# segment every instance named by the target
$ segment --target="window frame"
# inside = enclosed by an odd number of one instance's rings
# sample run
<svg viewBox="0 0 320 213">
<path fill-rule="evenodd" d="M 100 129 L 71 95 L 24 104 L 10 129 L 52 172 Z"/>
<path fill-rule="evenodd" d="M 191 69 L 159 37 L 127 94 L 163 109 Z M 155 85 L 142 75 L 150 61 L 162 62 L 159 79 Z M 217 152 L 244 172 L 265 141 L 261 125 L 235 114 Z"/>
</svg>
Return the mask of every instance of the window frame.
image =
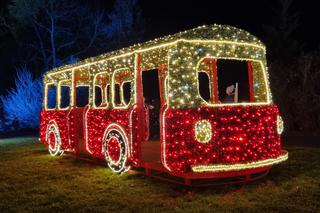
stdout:
<svg viewBox="0 0 320 213">
<path fill-rule="evenodd" d="M 112 107 L 115 109 L 127 109 L 132 103 L 132 98 L 134 94 L 132 90 L 132 89 L 134 86 L 134 79 L 132 78 L 131 69 L 127 68 L 119 68 L 121 69 L 117 69 L 112 73 L 112 77 L 111 92 L 111 97 Z M 123 83 L 125 82 L 131 82 L 130 99 L 128 103 L 129 104 L 125 104 L 123 100 Z M 121 83 L 116 81 L 115 78 L 116 74 L 120 73 L 122 71 L 129 71 L 130 73 L 130 77 L 128 77 L 125 81 L 124 79 Z M 115 86 L 116 84 L 120 84 L 119 85 L 120 105 L 115 104 Z M 107 87 L 106 88 L 107 90 Z"/>
<path fill-rule="evenodd" d="M 200 64 L 206 60 L 210 59 L 211 60 L 215 60 L 215 65 L 217 61 L 217 60 L 222 59 L 228 60 L 245 61 L 246 63 L 250 63 L 257 62 L 261 68 L 261 75 L 263 75 L 263 84 L 266 88 L 265 89 L 266 94 L 265 101 L 256 102 L 256 101 L 252 102 L 248 102 L 228 103 L 223 103 L 219 101 L 219 95 L 217 97 L 218 101 L 216 101 L 213 103 L 208 102 L 203 99 L 200 94 L 199 89 L 198 76 L 197 79 L 197 84 L 198 94 L 201 100 L 201 104 L 203 104 L 210 107 L 215 106 L 217 107 L 226 106 L 253 105 L 268 105 L 272 103 L 272 101 L 270 97 L 270 91 L 266 68 L 261 60 L 256 60 L 249 58 L 244 59 L 230 58 L 219 58 L 211 56 L 206 56 L 204 57 L 199 59 L 197 63 L 196 71 L 197 73 L 202 71 L 203 70 L 199 70 Z M 216 82 L 218 78 L 217 71 L 217 65 L 215 68 Z M 216 86 L 217 94 L 219 94 L 218 90 L 219 85 L 217 83 Z M 255 91 L 253 91 L 253 95 L 255 98 Z M 251 69 L 252 74 L 253 75 L 253 69 L 251 66 L 252 71 Z M 255 76 L 252 76 L 252 78 L 253 80 Z M 214 91 L 210 90 L 212 91 L 210 92 L 216 92 Z"/>
<path fill-rule="evenodd" d="M 219 104 L 218 82 L 217 77 L 218 79 L 217 72 L 217 68 L 216 63 L 219 58 L 207 56 L 198 60 L 197 67 L 196 65 L 197 79 L 197 91 L 200 98 L 203 104 L 210 106 L 211 105 Z M 203 98 L 200 93 L 200 89 L 199 82 L 198 74 L 199 72 L 203 72 L 206 73 L 209 81 L 209 89 L 210 97 L 209 102 L 203 99 Z M 209 60 L 213 61 L 212 66 L 214 66 L 212 70 L 212 78 L 211 80 L 210 76 L 209 70 L 203 70 L 199 69 L 201 64 L 204 63 L 208 63 L 210 62 L 205 60 Z"/>
<path fill-rule="evenodd" d="M 103 90 L 101 86 L 99 85 L 93 85 L 93 107 L 96 108 L 101 109 L 99 108 L 104 108 L 107 106 L 103 105 L 104 101 L 103 96 Z M 99 105 L 96 104 L 96 88 L 99 88 L 101 93 L 101 104 Z"/>
<path fill-rule="evenodd" d="M 117 82 L 118 83 L 114 83 L 113 94 L 113 106 L 114 108 L 121 107 L 122 107 L 123 103 L 122 102 L 122 93 L 121 95 L 122 91 L 122 84 L 121 84 Z M 119 87 L 119 92 L 118 90 L 119 94 L 119 103 L 115 103 L 116 99 L 116 85 L 120 86 Z"/>
<path fill-rule="evenodd" d="M 105 93 L 106 97 L 106 101 L 108 105 L 108 107 L 111 105 L 112 101 L 112 92 L 111 94 L 112 90 L 112 83 L 111 81 L 108 85 L 107 83 L 105 90 L 106 90 Z M 109 94 L 108 91 L 108 87 L 109 89 Z"/>
<path fill-rule="evenodd" d="M 100 109 L 104 109 L 109 108 L 110 104 L 108 100 L 107 87 L 112 84 L 110 77 L 110 75 L 108 71 L 103 71 L 105 72 L 100 72 L 95 74 L 94 76 L 93 83 L 93 100 L 92 105 L 93 103 L 93 108 Z M 100 85 L 96 83 L 96 80 L 97 76 L 102 75 L 104 74 L 108 76 L 108 81 L 106 82 L 105 91 L 103 91 L 103 89 Z M 100 106 L 97 106 L 96 104 L 96 100 L 95 87 L 97 86 L 101 88 L 102 96 L 102 101 Z"/>
<path fill-rule="evenodd" d="M 121 84 L 121 88 L 120 86 L 121 89 L 120 96 L 121 94 L 120 98 L 121 96 L 121 101 L 122 105 L 126 106 L 125 107 L 129 106 L 130 102 L 131 104 L 132 95 L 132 91 L 133 81 L 131 80 L 125 80 L 127 81 L 123 81 Z M 124 84 L 126 83 L 130 83 L 130 95 L 129 102 L 127 103 L 125 103 L 124 90 Z"/>
<path fill-rule="evenodd" d="M 84 108 L 89 105 L 90 105 L 90 85 L 84 84 L 82 85 L 80 85 L 76 86 L 75 91 L 76 89 L 75 93 L 76 97 L 76 102 L 75 100 L 74 107 L 77 108 Z M 77 105 L 78 101 L 77 103 L 78 99 L 78 93 L 77 89 L 81 87 L 88 87 L 88 97 L 87 101 L 88 100 L 86 105 L 82 106 L 79 106 Z"/>
<path fill-rule="evenodd" d="M 71 106 L 71 97 L 72 99 L 71 92 L 72 94 L 71 90 L 71 86 L 66 86 L 67 87 L 69 88 L 69 105 L 67 107 L 63 108 L 61 108 L 61 104 L 62 102 L 61 98 L 62 98 L 61 92 L 62 90 L 62 86 L 64 86 L 66 85 L 61 85 L 62 83 L 70 81 L 68 80 L 61 80 L 63 81 L 59 81 L 58 84 L 58 90 L 57 88 L 58 92 L 57 90 L 58 94 L 57 92 L 58 98 L 57 96 L 58 100 L 58 109 L 61 110 L 68 110 Z"/>
<path fill-rule="evenodd" d="M 57 100 L 58 87 L 56 82 L 51 82 L 53 83 L 49 83 L 45 84 L 45 94 L 44 103 L 45 101 L 44 106 L 45 110 L 48 111 L 57 110 L 58 101 Z M 55 107 L 53 108 L 49 108 L 48 105 L 48 95 L 49 87 L 52 85 L 56 87 L 55 102 Z"/>
<path fill-rule="evenodd" d="M 199 70 L 201 71 L 197 71 L 197 86 L 199 97 L 200 97 L 202 101 L 206 102 L 206 104 L 213 104 L 215 103 L 210 103 L 210 100 L 212 100 L 212 91 L 214 88 L 212 90 L 211 84 L 210 77 L 208 72 L 203 70 Z M 199 77 L 199 73 L 204 73 L 206 74 L 208 78 L 209 88 L 209 101 L 206 101 L 202 96 L 200 92 Z"/>
</svg>

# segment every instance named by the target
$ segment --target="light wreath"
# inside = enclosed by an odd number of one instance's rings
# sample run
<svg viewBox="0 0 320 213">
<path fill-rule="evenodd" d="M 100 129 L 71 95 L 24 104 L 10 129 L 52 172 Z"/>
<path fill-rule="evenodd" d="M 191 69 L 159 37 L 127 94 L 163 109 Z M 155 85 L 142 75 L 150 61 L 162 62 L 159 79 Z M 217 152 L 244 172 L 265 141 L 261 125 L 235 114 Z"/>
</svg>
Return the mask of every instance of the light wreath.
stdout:
<svg viewBox="0 0 320 213">
<path fill-rule="evenodd" d="M 104 152 L 105 150 L 105 155 L 106 161 L 108 165 L 114 172 L 119 173 L 127 171 L 129 169 L 126 164 L 127 163 L 128 149 L 124 136 L 117 130 L 115 129 L 111 129 L 106 133 L 105 142 L 105 146 Z M 119 159 L 115 162 L 111 157 L 109 154 L 110 150 L 108 150 L 109 148 L 109 143 L 111 140 L 112 139 L 116 139 L 119 144 L 120 148 L 120 152 Z"/>
<path fill-rule="evenodd" d="M 61 149 L 61 139 L 59 131 L 57 125 L 53 123 L 54 124 L 49 125 L 47 129 L 46 140 L 48 143 L 48 149 L 51 156 L 53 156 L 62 155 L 64 151 L 62 150 Z M 54 147 L 52 147 L 52 143 L 50 135 L 53 134 L 54 134 Z"/>
</svg>

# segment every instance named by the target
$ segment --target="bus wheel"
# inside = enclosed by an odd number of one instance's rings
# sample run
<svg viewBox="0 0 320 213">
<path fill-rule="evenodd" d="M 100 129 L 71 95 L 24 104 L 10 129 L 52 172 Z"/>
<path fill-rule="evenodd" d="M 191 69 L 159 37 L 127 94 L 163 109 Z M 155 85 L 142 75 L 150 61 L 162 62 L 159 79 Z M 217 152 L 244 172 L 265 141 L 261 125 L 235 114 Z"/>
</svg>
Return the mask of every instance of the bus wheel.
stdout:
<svg viewBox="0 0 320 213">
<path fill-rule="evenodd" d="M 105 158 L 108 165 L 110 169 L 117 173 L 120 173 L 125 172 L 129 170 L 129 168 L 127 165 L 128 150 L 126 138 L 121 132 L 116 129 L 110 129 L 106 134 L 104 142 L 104 146 Z"/>
<path fill-rule="evenodd" d="M 46 135 L 46 140 L 48 143 L 48 150 L 51 156 L 56 156 L 61 155 L 65 152 L 62 150 L 61 149 L 61 139 L 59 131 L 56 125 L 54 124 L 52 124 L 48 127 Z"/>
</svg>

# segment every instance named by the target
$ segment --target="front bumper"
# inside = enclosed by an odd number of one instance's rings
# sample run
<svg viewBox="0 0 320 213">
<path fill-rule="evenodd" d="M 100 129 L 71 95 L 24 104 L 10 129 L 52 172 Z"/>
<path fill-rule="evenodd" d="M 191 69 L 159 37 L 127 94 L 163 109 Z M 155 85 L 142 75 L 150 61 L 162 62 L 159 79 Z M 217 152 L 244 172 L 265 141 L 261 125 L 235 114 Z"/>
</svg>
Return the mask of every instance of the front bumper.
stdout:
<svg viewBox="0 0 320 213">
<path fill-rule="evenodd" d="M 199 165 L 191 166 L 192 171 L 196 173 L 207 172 L 223 172 L 238 171 L 242 170 L 253 169 L 263 167 L 265 167 L 280 163 L 288 159 L 288 152 L 284 150 L 284 153 L 276 158 L 271 158 L 254 162 L 242 163 L 230 164 L 226 164 L 206 165 Z"/>
</svg>

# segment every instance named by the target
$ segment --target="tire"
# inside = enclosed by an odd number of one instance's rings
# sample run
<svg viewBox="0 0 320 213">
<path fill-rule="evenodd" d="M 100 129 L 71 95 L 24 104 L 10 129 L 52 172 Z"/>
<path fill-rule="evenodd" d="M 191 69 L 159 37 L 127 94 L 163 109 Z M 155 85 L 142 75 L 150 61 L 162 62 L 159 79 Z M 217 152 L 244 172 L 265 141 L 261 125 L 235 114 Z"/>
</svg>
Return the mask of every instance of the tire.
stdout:
<svg viewBox="0 0 320 213">
<path fill-rule="evenodd" d="M 105 134 L 104 141 L 104 146 L 105 158 L 108 165 L 110 169 L 116 173 L 120 173 L 128 171 L 130 167 L 127 166 L 128 160 L 128 155 L 127 138 L 124 133 L 116 129 L 111 129 Z"/>
<path fill-rule="evenodd" d="M 47 129 L 46 136 L 46 140 L 48 144 L 48 150 L 51 156 L 58 156 L 63 154 L 64 152 L 61 148 L 61 139 L 58 127 L 54 124 L 50 124 Z"/>
</svg>

